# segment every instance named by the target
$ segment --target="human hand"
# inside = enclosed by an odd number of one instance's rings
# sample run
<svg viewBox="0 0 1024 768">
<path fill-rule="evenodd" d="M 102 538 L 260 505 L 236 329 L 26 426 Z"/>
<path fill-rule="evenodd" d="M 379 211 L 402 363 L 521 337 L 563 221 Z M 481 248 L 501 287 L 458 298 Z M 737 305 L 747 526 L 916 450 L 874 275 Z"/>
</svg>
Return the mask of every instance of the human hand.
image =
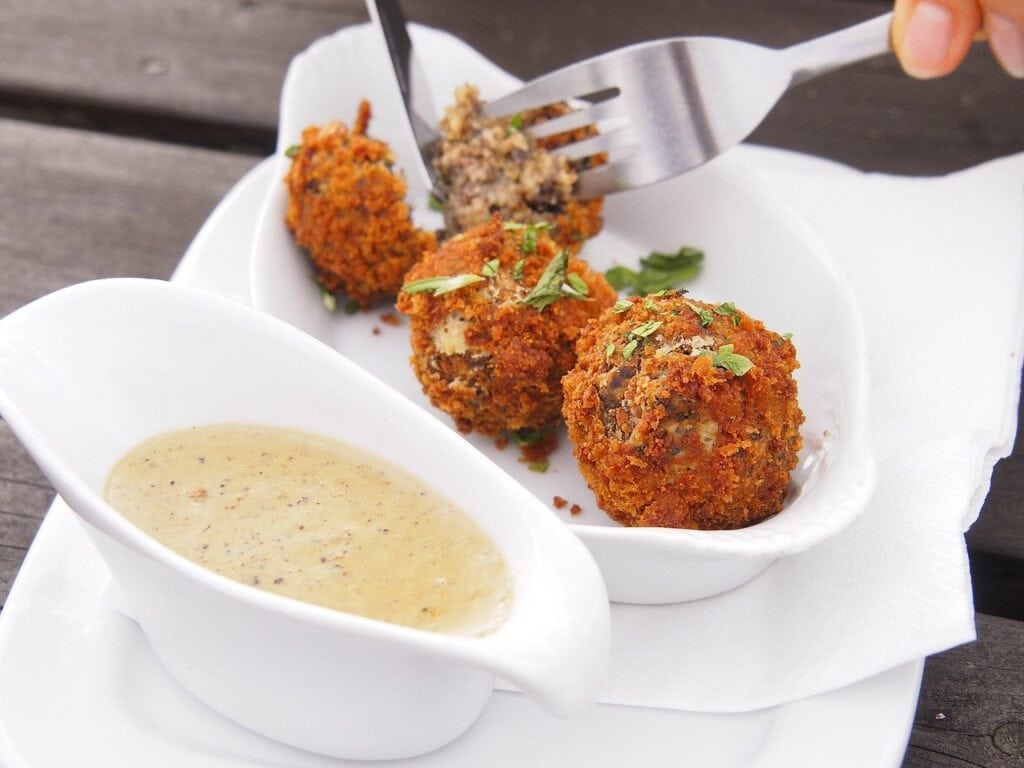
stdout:
<svg viewBox="0 0 1024 768">
<path fill-rule="evenodd" d="M 987 39 L 993 54 L 1005 70 L 1014 77 L 1024 78 L 1024 0 L 896 0 L 892 34 L 893 44 L 898 58 L 906 73 L 919 78 L 930 78 L 945 75 L 953 71 L 965 57 L 973 41 L 980 36 Z"/>
</svg>

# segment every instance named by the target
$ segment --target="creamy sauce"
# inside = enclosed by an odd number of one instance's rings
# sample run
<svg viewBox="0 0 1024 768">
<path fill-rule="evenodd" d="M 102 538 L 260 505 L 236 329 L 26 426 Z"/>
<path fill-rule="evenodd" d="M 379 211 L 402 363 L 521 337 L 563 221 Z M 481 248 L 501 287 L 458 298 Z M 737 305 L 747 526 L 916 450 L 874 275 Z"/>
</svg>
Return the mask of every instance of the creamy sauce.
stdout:
<svg viewBox="0 0 1024 768">
<path fill-rule="evenodd" d="M 253 425 L 210 425 L 161 435 L 139 445 L 116 463 L 107 480 L 106 497 L 114 508 L 154 538 L 193 561 L 233 579 L 275 593 L 339 610 L 413 627 L 447 633 L 479 635 L 491 633 L 505 620 L 512 603 L 512 583 L 503 555 L 472 519 L 423 482 L 376 456 L 322 436 L 281 428 Z"/>
</svg>

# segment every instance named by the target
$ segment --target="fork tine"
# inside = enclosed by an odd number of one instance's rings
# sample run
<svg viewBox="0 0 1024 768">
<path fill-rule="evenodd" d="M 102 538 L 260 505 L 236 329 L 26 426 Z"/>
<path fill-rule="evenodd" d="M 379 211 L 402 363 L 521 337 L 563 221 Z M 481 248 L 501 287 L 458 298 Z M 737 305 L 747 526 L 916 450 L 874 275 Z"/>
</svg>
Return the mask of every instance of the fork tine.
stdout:
<svg viewBox="0 0 1024 768">
<path fill-rule="evenodd" d="M 482 113 L 487 117 L 504 117 L 528 110 L 608 90 L 617 84 L 606 81 L 607 62 L 596 57 L 566 67 L 531 81 L 518 90 L 499 99 L 485 103 Z"/>
<path fill-rule="evenodd" d="M 531 125 L 526 130 L 528 135 L 536 139 L 543 138 L 590 125 L 616 117 L 625 117 L 620 106 L 614 99 L 606 101 Z"/>
<path fill-rule="evenodd" d="M 617 162 L 611 162 L 585 170 L 579 173 L 575 189 L 575 193 L 579 199 L 592 199 L 632 188 L 636 185 L 630 181 L 631 172 L 634 165 L 628 158 Z"/>
<path fill-rule="evenodd" d="M 614 150 L 638 145 L 635 134 L 627 126 L 620 129 L 603 133 L 575 142 L 570 143 L 551 150 L 551 154 L 559 155 L 571 160 L 575 160 L 593 156 Z"/>
</svg>

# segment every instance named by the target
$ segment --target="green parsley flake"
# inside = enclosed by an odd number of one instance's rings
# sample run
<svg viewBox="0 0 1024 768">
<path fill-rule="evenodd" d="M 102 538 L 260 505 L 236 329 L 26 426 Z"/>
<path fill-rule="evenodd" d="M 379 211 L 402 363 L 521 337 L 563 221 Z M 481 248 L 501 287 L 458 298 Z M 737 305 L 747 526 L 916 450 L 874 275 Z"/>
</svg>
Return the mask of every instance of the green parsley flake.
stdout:
<svg viewBox="0 0 1024 768">
<path fill-rule="evenodd" d="M 701 326 L 705 328 L 709 327 L 712 323 L 714 319 L 712 312 L 706 309 L 691 303 L 687 302 L 687 306 L 697 315 Z"/>
<path fill-rule="evenodd" d="M 496 258 L 487 262 L 481 269 L 481 275 L 486 278 L 492 278 L 497 275 L 500 264 L 500 260 Z"/>
<path fill-rule="evenodd" d="M 631 301 L 625 300 L 618 300 L 613 306 L 613 311 L 620 314 L 625 312 L 629 310 L 633 305 Z"/>
<path fill-rule="evenodd" d="M 629 360 L 636 349 L 639 343 L 639 339 L 633 339 L 625 345 L 622 352 L 622 356 L 624 360 Z"/>
<path fill-rule="evenodd" d="M 556 254 L 551 260 L 534 288 L 520 303 L 529 305 L 540 311 L 558 299 L 563 295 L 562 287 L 565 279 L 565 275 L 568 264 L 568 252 L 563 249 Z"/>
<path fill-rule="evenodd" d="M 585 296 L 589 293 L 589 288 L 587 284 L 578 274 L 572 273 L 568 273 L 566 279 L 570 286 L 575 290 L 577 294 Z"/>
<path fill-rule="evenodd" d="M 542 460 L 534 461 L 529 462 L 527 466 L 531 471 L 539 473 L 545 473 L 549 467 L 549 462 L 546 458 Z"/>
<path fill-rule="evenodd" d="M 402 291 L 408 293 L 431 292 L 435 296 L 440 296 L 486 279 L 480 275 L 470 274 L 461 274 L 454 276 L 441 276 L 417 280 L 403 286 Z"/>
<path fill-rule="evenodd" d="M 299 153 L 301 149 L 301 144 L 292 144 L 284 151 L 284 155 L 290 159 L 294 159 Z"/>
<path fill-rule="evenodd" d="M 546 434 L 545 430 L 530 428 L 522 428 L 511 432 L 512 437 L 517 446 L 522 447 L 532 446 L 538 444 Z"/>
<path fill-rule="evenodd" d="M 730 317 L 734 326 L 738 326 L 741 319 L 737 309 L 732 302 L 725 302 L 714 307 L 714 312 L 720 315 Z"/>
<path fill-rule="evenodd" d="M 439 212 L 443 210 L 443 205 L 441 200 L 434 193 L 430 193 L 428 197 L 428 206 L 430 210 Z"/>
<path fill-rule="evenodd" d="M 793 335 L 791 332 L 781 334 L 782 338 L 786 341 L 790 341 L 791 340 Z"/>
<path fill-rule="evenodd" d="M 337 299 L 334 293 L 322 288 L 321 291 L 321 299 L 323 307 L 329 312 L 332 313 L 337 309 Z"/>
<path fill-rule="evenodd" d="M 347 315 L 354 315 L 358 313 L 361 308 L 359 304 L 353 299 L 349 299 L 344 306 L 344 310 Z"/>
<path fill-rule="evenodd" d="M 753 363 L 746 357 L 733 352 L 734 345 L 730 344 L 725 344 L 712 354 L 712 365 L 731 371 L 735 376 L 743 376 L 753 367 Z"/>
<path fill-rule="evenodd" d="M 509 120 L 508 126 L 512 131 L 521 132 L 524 126 L 524 119 L 522 113 L 515 113 Z"/>
<path fill-rule="evenodd" d="M 506 231 L 523 231 L 523 239 L 520 245 L 520 251 L 524 254 L 528 254 L 536 252 L 538 231 L 545 230 L 552 228 L 552 223 L 543 221 L 531 224 L 526 224 L 518 222 L 505 222 L 502 228 Z"/>
<path fill-rule="evenodd" d="M 521 258 L 514 264 L 512 276 L 515 281 L 520 281 L 523 276 L 523 271 L 525 264 L 526 260 L 525 258 Z"/>
<path fill-rule="evenodd" d="M 647 338 L 663 325 L 662 321 L 648 321 L 629 331 L 627 335 L 639 339 Z"/>
<path fill-rule="evenodd" d="M 646 257 L 640 259 L 640 270 L 633 270 L 623 266 L 614 267 L 606 271 L 606 277 L 611 285 L 617 290 L 629 289 L 635 295 L 646 295 L 677 287 L 693 279 L 699 272 L 704 255 L 700 250 L 685 246 L 674 254 L 670 253 L 653 252 Z"/>
<path fill-rule="evenodd" d="M 605 355 L 606 359 L 610 358 L 614 353 L 616 348 L 614 343 L 608 342 L 605 347 Z"/>
</svg>

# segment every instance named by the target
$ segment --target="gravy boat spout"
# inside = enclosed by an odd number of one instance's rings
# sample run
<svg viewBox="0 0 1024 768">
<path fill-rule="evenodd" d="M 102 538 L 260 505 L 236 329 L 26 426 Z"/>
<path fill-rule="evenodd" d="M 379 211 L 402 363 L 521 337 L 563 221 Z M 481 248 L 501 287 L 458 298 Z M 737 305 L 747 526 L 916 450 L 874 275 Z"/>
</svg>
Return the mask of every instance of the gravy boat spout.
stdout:
<svg viewBox="0 0 1024 768">
<path fill-rule="evenodd" d="M 336 352 L 284 323 L 213 294 L 149 280 L 113 279 L 81 284 L 44 297 L 0 320 L 0 411 L 66 502 L 77 514 L 116 578 L 156 655 L 180 683 L 216 711 L 271 738 L 321 754 L 356 759 L 405 758 L 441 747 L 469 728 L 485 706 L 497 676 L 508 679 L 550 711 L 561 716 L 582 715 L 595 700 L 607 665 L 609 626 L 608 596 L 595 563 L 581 542 L 534 497 L 455 433 Z M 318 433 L 379 456 L 433 487 L 471 517 L 504 555 L 515 593 L 507 619 L 490 634 L 475 636 L 431 632 L 344 613 L 264 591 L 227 578 L 190 561 L 144 533 L 104 501 L 104 483 L 113 464 L 129 450 L 150 437 L 194 426 L 225 423 L 263 424 Z"/>
</svg>

